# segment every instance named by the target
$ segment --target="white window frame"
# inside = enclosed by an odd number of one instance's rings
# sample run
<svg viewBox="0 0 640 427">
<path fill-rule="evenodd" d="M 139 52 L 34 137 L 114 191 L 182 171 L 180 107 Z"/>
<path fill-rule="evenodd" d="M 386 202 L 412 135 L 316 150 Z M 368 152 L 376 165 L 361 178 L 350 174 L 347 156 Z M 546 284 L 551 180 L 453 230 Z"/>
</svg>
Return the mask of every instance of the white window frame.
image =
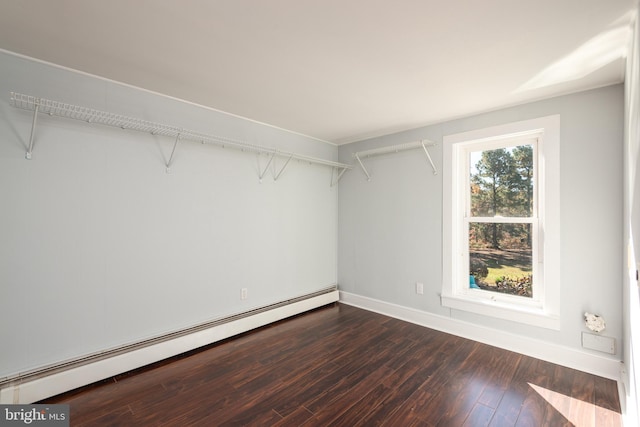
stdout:
<svg viewBox="0 0 640 427">
<path fill-rule="evenodd" d="M 560 117 L 556 115 L 445 136 L 443 142 L 443 165 L 446 169 L 443 181 L 443 286 L 441 302 L 444 307 L 556 330 L 560 328 L 559 308 L 560 284 L 560 258 L 559 163 Z M 522 297 L 469 288 L 468 225 L 469 151 L 503 148 L 519 144 L 518 139 L 526 142 L 526 138 L 535 138 L 537 142 L 534 151 L 534 164 L 536 171 L 534 217 L 525 221 L 533 223 L 533 265 L 535 285 L 532 298 Z M 505 218 L 505 222 L 519 222 L 513 218 Z"/>
</svg>

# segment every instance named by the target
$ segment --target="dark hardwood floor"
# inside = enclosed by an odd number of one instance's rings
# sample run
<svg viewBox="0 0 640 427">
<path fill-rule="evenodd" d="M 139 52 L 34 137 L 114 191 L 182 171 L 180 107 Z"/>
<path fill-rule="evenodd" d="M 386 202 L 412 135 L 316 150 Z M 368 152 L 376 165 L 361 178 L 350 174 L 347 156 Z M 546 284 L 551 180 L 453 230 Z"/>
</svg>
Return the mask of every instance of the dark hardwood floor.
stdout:
<svg viewBox="0 0 640 427">
<path fill-rule="evenodd" d="M 616 382 L 341 304 L 335 304 L 139 370 L 40 402 L 71 404 L 71 426 L 348 426 L 571 426 L 622 426 Z"/>
</svg>

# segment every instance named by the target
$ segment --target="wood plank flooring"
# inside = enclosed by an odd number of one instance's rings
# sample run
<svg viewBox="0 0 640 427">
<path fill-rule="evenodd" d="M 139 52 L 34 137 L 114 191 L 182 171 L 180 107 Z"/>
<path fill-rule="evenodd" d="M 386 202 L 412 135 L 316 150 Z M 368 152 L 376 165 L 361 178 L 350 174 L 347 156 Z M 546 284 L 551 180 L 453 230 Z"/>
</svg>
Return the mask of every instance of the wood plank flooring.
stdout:
<svg viewBox="0 0 640 427">
<path fill-rule="evenodd" d="M 41 402 L 71 404 L 71 426 L 379 426 L 622 426 L 616 382 L 612 381 L 342 304 L 334 304 L 208 347 Z"/>
</svg>

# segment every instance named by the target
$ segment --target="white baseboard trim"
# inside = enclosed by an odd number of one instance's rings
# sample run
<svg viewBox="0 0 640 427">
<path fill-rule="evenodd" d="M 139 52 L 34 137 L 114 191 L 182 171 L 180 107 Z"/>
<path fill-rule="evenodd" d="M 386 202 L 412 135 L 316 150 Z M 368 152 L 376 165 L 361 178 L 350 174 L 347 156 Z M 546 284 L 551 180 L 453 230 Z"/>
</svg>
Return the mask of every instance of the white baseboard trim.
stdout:
<svg viewBox="0 0 640 427">
<path fill-rule="evenodd" d="M 563 346 L 501 331 L 434 314 L 346 292 L 340 290 L 340 302 L 401 320 L 504 349 L 581 371 L 618 381 L 620 380 L 620 361 L 588 353 Z"/>
<path fill-rule="evenodd" d="M 30 381 L 10 385 L 0 390 L 0 404 L 28 404 L 138 368 L 204 346 L 307 311 L 338 301 L 339 295 L 338 290 L 334 291 L 232 321 L 190 334 L 138 349 L 106 359 L 90 363 Z"/>
</svg>

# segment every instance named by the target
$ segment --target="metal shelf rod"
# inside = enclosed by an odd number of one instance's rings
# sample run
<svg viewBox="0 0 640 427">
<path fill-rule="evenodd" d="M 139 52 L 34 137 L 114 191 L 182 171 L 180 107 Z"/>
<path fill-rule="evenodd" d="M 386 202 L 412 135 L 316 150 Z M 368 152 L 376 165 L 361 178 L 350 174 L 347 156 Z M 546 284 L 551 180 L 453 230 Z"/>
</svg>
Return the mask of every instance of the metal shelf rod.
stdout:
<svg viewBox="0 0 640 427">
<path fill-rule="evenodd" d="M 176 136 L 172 151 L 169 159 L 166 165 L 166 172 L 169 173 L 171 172 L 171 167 L 176 149 L 177 146 L 180 139 L 180 134 L 176 135 Z"/>
<path fill-rule="evenodd" d="M 332 167 L 345 171 L 354 167 L 350 165 L 291 152 L 281 151 L 274 148 L 257 145 L 235 140 L 221 136 L 211 135 L 167 125 L 79 106 L 17 93 L 11 91 L 10 98 L 10 104 L 14 107 L 35 112 L 28 151 L 26 157 L 30 159 L 33 146 L 33 138 L 35 130 L 36 117 L 39 112 L 55 116 L 127 129 L 176 138 L 171 156 L 166 166 L 170 168 L 173 157 L 178 140 L 186 140 L 197 142 L 214 144 L 223 147 L 229 147 L 251 152 L 286 158 L 287 162 L 292 159 L 319 165 Z"/>
<path fill-rule="evenodd" d="M 290 155 L 284 164 L 274 177 L 274 181 L 277 181 L 281 175 L 284 171 L 292 157 L 291 155 Z M 347 169 L 342 169 L 345 170 Z M 333 172 L 333 169 L 332 170 Z"/>
<path fill-rule="evenodd" d="M 270 156 L 269 155 L 269 159 L 264 169 L 259 174 L 259 180 L 261 183 L 264 176 L 272 162 L 275 156 L 275 153 Z M 258 166 L 259 164 L 259 156 L 258 158 Z"/>
<path fill-rule="evenodd" d="M 32 122 L 32 126 L 30 135 L 29 142 L 28 150 L 25 156 L 26 159 L 31 160 L 32 156 L 34 137 L 35 130 L 37 121 L 37 117 L 39 108 L 39 104 L 36 100 L 34 108 L 34 112 Z"/>
<path fill-rule="evenodd" d="M 329 186 L 333 187 L 336 186 L 339 182 L 342 176 L 346 171 L 348 169 L 343 169 L 338 172 L 334 180 L 334 175 L 336 175 L 336 170 L 338 169 L 334 167 L 333 169 L 332 167 L 332 176 L 331 185 Z"/>
</svg>

